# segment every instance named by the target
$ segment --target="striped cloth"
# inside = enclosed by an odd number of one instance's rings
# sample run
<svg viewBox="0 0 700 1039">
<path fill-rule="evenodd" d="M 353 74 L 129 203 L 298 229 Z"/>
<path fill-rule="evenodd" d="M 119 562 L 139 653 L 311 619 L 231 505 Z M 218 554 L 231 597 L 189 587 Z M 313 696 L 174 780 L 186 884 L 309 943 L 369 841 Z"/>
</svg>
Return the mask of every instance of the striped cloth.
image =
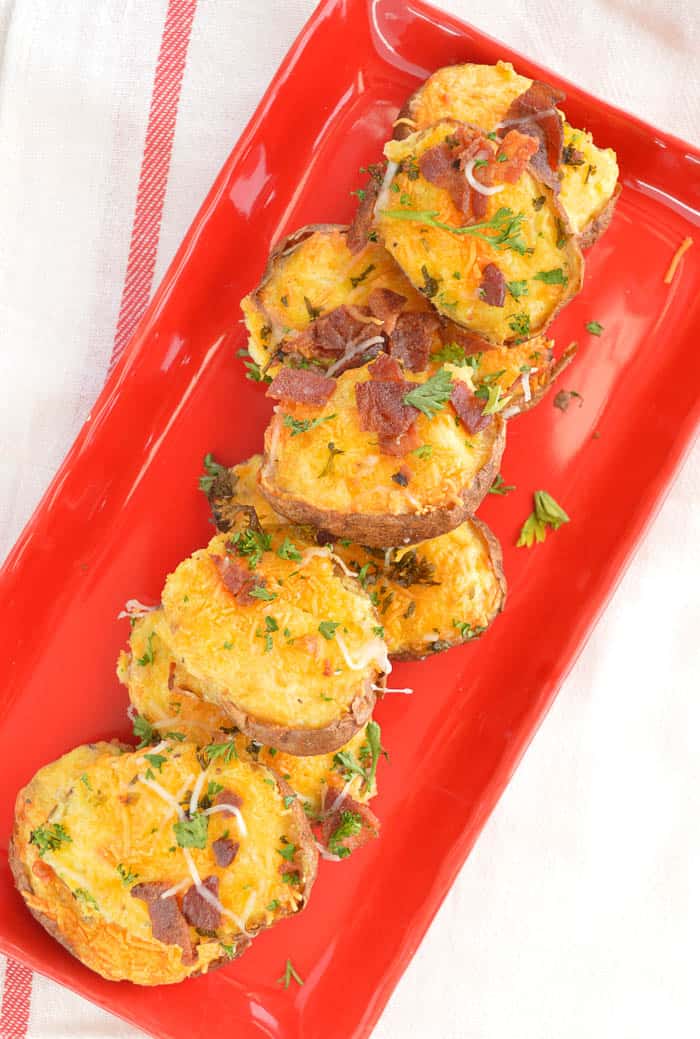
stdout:
<svg viewBox="0 0 700 1039">
<path fill-rule="evenodd" d="M 124 347 L 208 187 L 287 48 L 314 6 L 310 0 L 11 0 L 0 0 L 0 326 L 3 330 L 0 373 L 13 391 L 0 413 L 0 556 L 17 536 L 90 409 L 111 361 Z M 615 688 L 634 688 L 641 730 L 666 725 L 670 743 L 684 735 L 689 690 L 697 686 L 697 611 L 690 627 L 687 602 L 669 613 L 665 626 L 694 633 L 685 643 L 648 646 L 635 671 L 639 625 L 661 596 L 669 599 L 694 557 L 697 570 L 699 498 L 697 450 L 605 618 L 616 652 L 595 636 L 486 832 L 377 1029 L 378 1039 L 439 1036 L 446 1039 L 496 1039 L 511 1035 L 514 1015 L 519 1039 L 566 1034 L 571 1039 L 691 1034 L 690 984 L 682 984 L 687 964 L 696 960 L 683 927 L 688 905 L 656 875 L 658 861 L 683 862 L 690 819 L 656 827 L 652 812 L 619 835 L 619 800 L 606 794 L 631 769 L 637 793 L 651 810 L 660 783 L 659 815 L 691 785 L 690 761 L 628 731 L 624 765 L 617 742 L 607 755 L 592 751 L 586 736 L 606 730 Z M 700 139 L 700 18 L 683 0 L 592 0 L 575 8 L 548 0 L 451 0 L 443 6 L 599 94 L 688 139 Z M 11 960 L 0 957 L 0 1039 L 137 1036 L 135 1030 Z M 605 944 L 617 943 L 614 965 L 594 938 L 573 954 L 561 932 L 563 919 L 570 930 L 592 920 L 605 929 Z M 584 901 L 570 919 L 536 892 L 543 876 Z M 590 849 L 601 838 L 613 846 L 617 864 L 603 874 Z M 587 789 L 606 791 L 597 801 L 595 827 L 576 795 Z M 676 714 L 658 714 L 659 684 L 675 692 Z M 550 792 L 552 768 L 564 797 L 541 815 L 542 798 Z M 585 1007 L 575 994 L 565 965 L 570 959 L 586 990 Z M 629 915 L 618 921 L 596 907 L 613 905 L 617 889 Z M 538 933 L 529 965 L 517 951 L 518 939 L 531 941 Z M 643 917 L 651 945 L 640 944 L 636 920 Z M 580 853 L 570 851 L 573 832 L 583 834 Z M 630 903 L 629 874 L 634 872 L 636 899 Z"/>
</svg>

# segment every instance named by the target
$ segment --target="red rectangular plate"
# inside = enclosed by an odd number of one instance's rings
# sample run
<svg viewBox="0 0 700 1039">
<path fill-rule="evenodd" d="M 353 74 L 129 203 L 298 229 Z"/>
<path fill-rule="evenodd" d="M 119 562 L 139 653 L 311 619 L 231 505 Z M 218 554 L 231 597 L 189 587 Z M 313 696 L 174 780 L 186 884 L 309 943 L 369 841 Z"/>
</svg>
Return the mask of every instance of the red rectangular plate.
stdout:
<svg viewBox="0 0 700 1039">
<path fill-rule="evenodd" d="M 599 614 L 689 445 L 700 415 L 699 248 L 689 250 L 671 287 L 662 278 L 675 249 L 700 221 L 700 155 L 684 144 L 597 100 L 465 25 L 415 0 L 325 0 L 303 30 L 209 194 L 129 348 L 112 373 L 76 443 L 0 575 L 5 668 L 0 739 L 0 948 L 156 1036 L 236 1035 L 354 1039 L 368 1034 Z M 555 323 L 558 343 L 580 340 L 580 353 L 563 384 L 582 393 L 585 403 L 563 414 L 548 401 L 511 425 L 503 472 L 517 492 L 487 501 L 481 513 L 502 540 L 511 592 L 505 613 L 483 640 L 421 664 L 397 666 L 392 684 L 415 686 L 414 697 L 389 697 L 377 710 L 393 758 L 381 773 L 382 838 L 341 866 L 323 863 L 310 906 L 301 916 L 261 936 L 242 960 L 203 979 L 150 990 L 105 981 L 82 967 L 32 921 L 12 886 L 6 855 L 14 796 L 38 767 L 80 742 L 127 733 L 125 693 L 114 677 L 115 658 L 128 632 L 115 616 L 128 597 L 157 601 L 166 572 L 208 538 L 207 508 L 196 482 L 205 450 L 233 464 L 259 449 L 270 405 L 260 388 L 246 381 L 233 351 L 244 344 L 238 301 L 260 276 L 270 243 L 301 224 L 349 219 L 360 166 L 376 160 L 403 98 L 434 68 L 458 61 L 491 62 L 513 60 L 518 70 L 567 90 L 567 117 L 618 152 L 624 188 L 611 229 L 588 256 L 585 289 Z M 530 551 L 513 547 L 535 488 L 547 488 L 573 517 L 570 524 Z M 276 983 L 288 955 L 307 982 L 285 991 Z M 605 326 L 599 339 L 584 332 L 592 318 Z"/>
</svg>

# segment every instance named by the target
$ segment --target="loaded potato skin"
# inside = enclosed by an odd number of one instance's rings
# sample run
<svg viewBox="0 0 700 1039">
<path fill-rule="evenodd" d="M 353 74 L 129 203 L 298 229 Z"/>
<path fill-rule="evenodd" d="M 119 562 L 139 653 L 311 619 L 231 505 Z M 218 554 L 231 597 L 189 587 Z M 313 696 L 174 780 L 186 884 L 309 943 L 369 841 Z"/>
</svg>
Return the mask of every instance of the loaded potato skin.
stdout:
<svg viewBox="0 0 700 1039">
<path fill-rule="evenodd" d="M 339 782 L 340 773 L 336 752 L 300 757 L 258 743 L 232 727 L 228 714 L 205 696 L 205 688 L 177 662 L 167 642 L 167 629 L 162 616 L 162 609 L 157 609 L 136 620 L 130 634 L 129 649 L 120 654 L 117 671 L 120 681 L 127 687 L 132 710 L 136 712 L 135 726 L 138 734 L 147 742 L 156 743 L 164 736 L 177 734 L 201 747 L 213 744 L 220 747 L 220 753 L 225 754 L 227 742 L 233 744 L 232 754 L 240 759 L 260 762 L 274 769 L 288 783 L 300 799 L 307 815 L 314 819 L 322 812 L 328 791 Z M 376 776 L 368 785 L 359 774 L 353 774 L 348 785 L 348 792 L 357 802 L 366 803 L 377 794 Z M 360 764 L 364 761 L 368 744 L 368 722 L 340 750 L 343 755 L 352 755 Z M 150 649 L 153 660 L 145 664 Z"/>
<path fill-rule="evenodd" d="M 488 132 L 493 132 L 508 121 L 511 108 L 533 85 L 533 81 L 516 73 L 511 63 L 498 61 L 495 65 L 461 64 L 441 68 L 431 75 L 407 101 L 394 124 L 394 137 L 399 140 L 446 118 L 478 126 Z M 573 127 L 562 117 L 563 141 L 556 172 L 559 183 L 559 198 L 572 230 L 582 250 L 591 247 L 609 225 L 620 190 L 617 159 L 613 149 L 597 147 L 590 133 Z"/>
<path fill-rule="evenodd" d="M 392 166 L 388 168 L 389 190 L 383 189 L 376 202 L 375 225 L 385 245 L 414 286 L 426 294 L 439 313 L 471 333 L 495 344 L 522 342 L 544 331 L 559 311 L 581 288 L 584 267 L 583 258 L 555 192 L 536 177 L 528 162 L 532 155 L 533 139 L 512 130 L 502 142 L 489 140 L 477 129 L 446 120 L 402 140 L 389 142 L 384 151 Z M 478 182 L 479 191 L 468 186 Z"/>
<path fill-rule="evenodd" d="M 141 985 L 170 984 L 215 968 L 240 954 L 259 931 L 302 909 L 315 879 L 317 853 L 304 812 L 284 782 L 262 765 L 210 756 L 188 743 L 170 739 L 148 749 L 133 751 L 115 743 L 81 746 L 41 769 L 18 796 L 9 858 L 15 881 L 30 911 L 73 955 L 108 980 L 128 980 Z"/>
<path fill-rule="evenodd" d="M 256 741 L 298 755 L 330 753 L 342 746 L 368 721 L 375 701 L 375 684 L 389 666 L 384 641 L 376 634 L 377 616 L 368 597 L 356 583 L 336 569 L 325 553 L 303 550 L 280 531 L 266 532 L 256 526 L 244 526 L 214 537 L 208 546 L 181 563 L 166 581 L 162 598 L 167 643 L 174 657 L 200 684 L 204 694 L 226 713 L 231 724 Z"/>
<path fill-rule="evenodd" d="M 281 401 L 265 433 L 265 454 L 258 487 L 275 511 L 297 524 L 309 524 L 337 536 L 378 548 L 413 543 L 452 530 L 477 508 L 497 474 L 505 442 L 505 424 L 500 414 L 483 416 L 483 401 L 476 400 L 468 368 L 444 365 L 431 378 L 406 370 L 392 358 L 382 355 L 376 362 L 346 372 L 324 389 L 325 403 L 303 402 L 305 394 L 281 384 L 277 392 L 274 381 L 269 391 Z"/>
</svg>

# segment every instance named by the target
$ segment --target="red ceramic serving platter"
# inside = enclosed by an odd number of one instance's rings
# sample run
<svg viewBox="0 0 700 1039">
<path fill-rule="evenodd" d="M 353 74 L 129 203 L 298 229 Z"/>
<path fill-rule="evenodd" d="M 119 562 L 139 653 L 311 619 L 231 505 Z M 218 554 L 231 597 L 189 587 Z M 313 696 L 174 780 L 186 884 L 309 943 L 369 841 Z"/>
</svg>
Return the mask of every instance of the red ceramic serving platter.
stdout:
<svg viewBox="0 0 700 1039">
<path fill-rule="evenodd" d="M 664 495 L 700 417 L 700 352 L 697 348 L 699 248 L 688 251 L 670 288 L 662 278 L 676 248 L 700 221 L 700 155 L 688 146 L 593 98 L 469 27 L 416 0 L 324 0 L 298 38 L 213 187 L 126 353 L 116 367 L 63 466 L 4 567 L 0 580 L 5 669 L 0 740 L 0 948 L 158 1037 L 221 1035 L 355 1039 L 369 1033 Z M 260 938 L 245 958 L 206 978 L 151 990 L 107 982 L 83 968 L 33 922 L 12 886 L 6 854 L 15 794 L 37 768 L 80 742 L 128 733 L 125 693 L 114 677 L 115 658 L 128 632 L 116 615 L 127 597 L 157 602 L 166 572 L 208 538 L 207 508 L 196 482 L 205 450 L 232 464 L 259 449 L 270 406 L 259 386 L 247 382 L 234 350 L 244 344 L 238 301 L 260 276 L 271 242 L 304 223 L 348 220 L 361 165 L 376 160 L 403 98 L 434 68 L 459 61 L 494 62 L 511 59 L 520 71 L 564 88 L 568 119 L 618 151 L 624 188 L 611 229 L 587 257 L 586 288 L 555 322 L 558 344 L 579 340 L 580 354 L 562 382 L 585 398 L 563 414 L 548 401 L 510 426 L 502 473 L 518 489 L 506 498 L 489 497 L 480 513 L 502 540 L 511 591 L 506 611 L 483 640 L 420 664 L 397 666 L 394 684 L 414 686 L 414 697 L 390 696 L 377 709 L 392 761 L 381 769 L 382 838 L 340 866 L 323 863 L 309 909 Z M 550 490 L 573 520 L 531 551 L 513 547 L 536 488 Z M 276 983 L 288 955 L 306 982 L 285 991 Z M 605 328 L 600 338 L 585 332 L 591 319 Z"/>
</svg>

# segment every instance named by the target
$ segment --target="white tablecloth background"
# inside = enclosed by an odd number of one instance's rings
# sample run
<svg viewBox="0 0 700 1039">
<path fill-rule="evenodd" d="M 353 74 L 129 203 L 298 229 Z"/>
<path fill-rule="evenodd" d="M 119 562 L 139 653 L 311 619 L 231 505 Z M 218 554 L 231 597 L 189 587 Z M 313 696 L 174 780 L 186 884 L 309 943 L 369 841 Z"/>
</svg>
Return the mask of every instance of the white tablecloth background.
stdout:
<svg viewBox="0 0 700 1039">
<path fill-rule="evenodd" d="M 699 1028 L 690 973 L 698 974 L 698 918 L 691 918 L 690 867 L 698 852 L 697 694 L 700 683 L 700 449 L 696 446 L 642 547 L 374 1032 L 378 1039 L 660 1039 L 691 1039 Z M 90 409 L 107 369 L 122 288 L 152 82 L 166 5 L 160 0 L 0 0 L 0 557 L 18 535 Z M 700 9 L 685 0 L 584 0 L 576 5 L 546 0 L 445 0 L 445 7 L 598 94 L 691 141 L 700 142 Z M 156 280 L 161 276 L 207 189 L 313 4 L 310 0 L 199 0 L 185 73 L 157 260 Z M 135 1036 L 137 1032 L 41 977 L 35 977 L 28 1034 L 32 1039 Z"/>
</svg>

